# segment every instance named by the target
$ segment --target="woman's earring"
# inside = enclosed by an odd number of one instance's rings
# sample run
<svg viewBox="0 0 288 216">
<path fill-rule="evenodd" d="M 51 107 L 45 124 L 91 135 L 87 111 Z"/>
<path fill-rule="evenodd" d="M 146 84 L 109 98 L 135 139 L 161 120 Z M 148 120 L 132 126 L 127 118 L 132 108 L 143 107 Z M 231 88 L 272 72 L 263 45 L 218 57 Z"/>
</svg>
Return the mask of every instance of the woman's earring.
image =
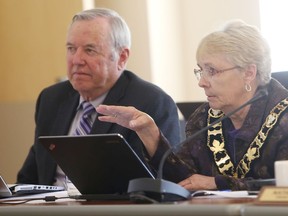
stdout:
<svg viewBox="0 0 288 216">
<path fill-rule="evenodd" d="M 245 86 L 245 90 L 248 92 L 250 92 L 252 89 L 251 85 L 246 83 Z"/>
</svg>

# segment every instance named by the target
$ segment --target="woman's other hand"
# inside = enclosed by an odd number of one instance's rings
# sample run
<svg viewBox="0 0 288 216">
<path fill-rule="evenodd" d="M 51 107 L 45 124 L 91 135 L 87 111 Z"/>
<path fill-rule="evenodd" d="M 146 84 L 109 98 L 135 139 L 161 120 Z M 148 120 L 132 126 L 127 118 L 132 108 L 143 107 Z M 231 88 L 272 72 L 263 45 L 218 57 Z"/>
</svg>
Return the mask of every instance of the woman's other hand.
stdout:
<svg viewBox="0 0 288 216">
<path fill-rule="evenodd" d="M 180 182 L 179 185 L 180 185 L 186 189 L 191 191 L 200 190 L 212 190 L 217 189 L 216 183 L 215 182 L 215 178 L 210 176 L 206 176 L 198 174 L 193 174 L 193 175 L 186 179 Z"/>
</svg>

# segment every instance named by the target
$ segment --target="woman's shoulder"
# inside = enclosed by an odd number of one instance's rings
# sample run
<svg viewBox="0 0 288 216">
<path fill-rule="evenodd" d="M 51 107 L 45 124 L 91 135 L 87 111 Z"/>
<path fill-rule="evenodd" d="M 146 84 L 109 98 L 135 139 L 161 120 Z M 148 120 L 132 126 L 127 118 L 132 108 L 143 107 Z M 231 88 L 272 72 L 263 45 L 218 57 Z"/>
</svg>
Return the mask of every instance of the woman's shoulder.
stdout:
<svg viewBox="0 0 288 216">
<path fill-rule="evenodd" d="M 277 112 L 277 117 L 279 122 L 276 130 L 284 134 L 286 133 L 288 136 L 288 90 L 284 87 L 277 81 L 272 79 L 268 87 L 268 91 L 269 93 L 266 107 L 267 107 L 265 112 L 269 115 L 274 109 L 276 114 Z M 267 119 L 270 117 L 268 115 Z"/>
<path fill-rule="evenodd" d="M 276 80 L 275 79 L 271 79 L 270 83 L 268 84 L 267 89 L 269 94 L 268 95 L 268 102 L 271 106 L 275 105 L 281 101 L 282 100 L 288 97 L 288 90 L 281 84 Z"/>
<path fill-rule="evenodd" d="M 186 126 L 186 132 L 189 133 L 189 131 L 194 131 L 198 129 L 198 130 L 206 126 L 207 126 L 207 121 L 208 109 L 210 108 L 208 102 L 205 102 L 197 108 L 190 116 L 187 121 Z"/>
</svg>

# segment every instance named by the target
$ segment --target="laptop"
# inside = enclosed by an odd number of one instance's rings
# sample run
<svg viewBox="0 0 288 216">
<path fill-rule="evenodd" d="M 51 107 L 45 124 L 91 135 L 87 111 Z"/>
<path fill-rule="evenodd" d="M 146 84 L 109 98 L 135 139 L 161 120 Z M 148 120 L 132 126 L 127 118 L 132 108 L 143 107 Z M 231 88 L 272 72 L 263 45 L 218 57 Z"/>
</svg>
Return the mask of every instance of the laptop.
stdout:
<svg viewBox="0 0 288 216">
<path fill-rule="evenodd" d="M 5 181 L 1 175 L 0 178 L 0 199 L 2 198 L 6 198 L 14 196 L 19 196 L 23 195 L 36 194 L 44 193 L 61 191 L 64 190 L 64 187 L 58 186 L 43 185 L 29 184 L 16 184 L 10 185 L 10 188 L 8 185 Z"/>
<path fill-rule="evenodd" d="M 154 178 L 154 175 L 133 150 L 121 134 L 95 134 L 94 135 L 76 136 L 40 136 L 39 139 L 40 143 L 46 148 L 57 163 L 79 191 L 82 195 L 80 197 L 95 197 L 100 199 L 106 196 L 96 196 L 99 195 L 104 195 L 127 194 L 128 184 L 131 179 L 146 177 L 150 178 Z"/>
<path fill-rule="evenodd" d="M 11 197 L 12 195 L 12 193 L 10 189 L 2 177 L 1 175 L 0 178 L 0 198 L 2 198 Z"/>
</svg>

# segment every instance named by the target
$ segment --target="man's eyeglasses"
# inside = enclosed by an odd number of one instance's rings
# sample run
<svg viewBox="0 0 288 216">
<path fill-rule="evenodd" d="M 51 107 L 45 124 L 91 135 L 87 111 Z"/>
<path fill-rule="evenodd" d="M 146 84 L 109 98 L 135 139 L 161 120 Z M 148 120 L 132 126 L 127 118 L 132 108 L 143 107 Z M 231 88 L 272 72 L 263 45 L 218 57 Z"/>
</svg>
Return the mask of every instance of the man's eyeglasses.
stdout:
<svg viewBox="0 0 288 216">
<path fill-rule="evenodd" d="M 203 69 L 194 69 L 194 73 L 198 81 L 200 80 L 202 76 L 204 76 L 210 78 L 216 74 L 231 70 L 238 68 L 242 68 L 239 66 L 235 66 L 227 69 L 218 70 L 212 67 L 206 67 Z"/>
</svg>

